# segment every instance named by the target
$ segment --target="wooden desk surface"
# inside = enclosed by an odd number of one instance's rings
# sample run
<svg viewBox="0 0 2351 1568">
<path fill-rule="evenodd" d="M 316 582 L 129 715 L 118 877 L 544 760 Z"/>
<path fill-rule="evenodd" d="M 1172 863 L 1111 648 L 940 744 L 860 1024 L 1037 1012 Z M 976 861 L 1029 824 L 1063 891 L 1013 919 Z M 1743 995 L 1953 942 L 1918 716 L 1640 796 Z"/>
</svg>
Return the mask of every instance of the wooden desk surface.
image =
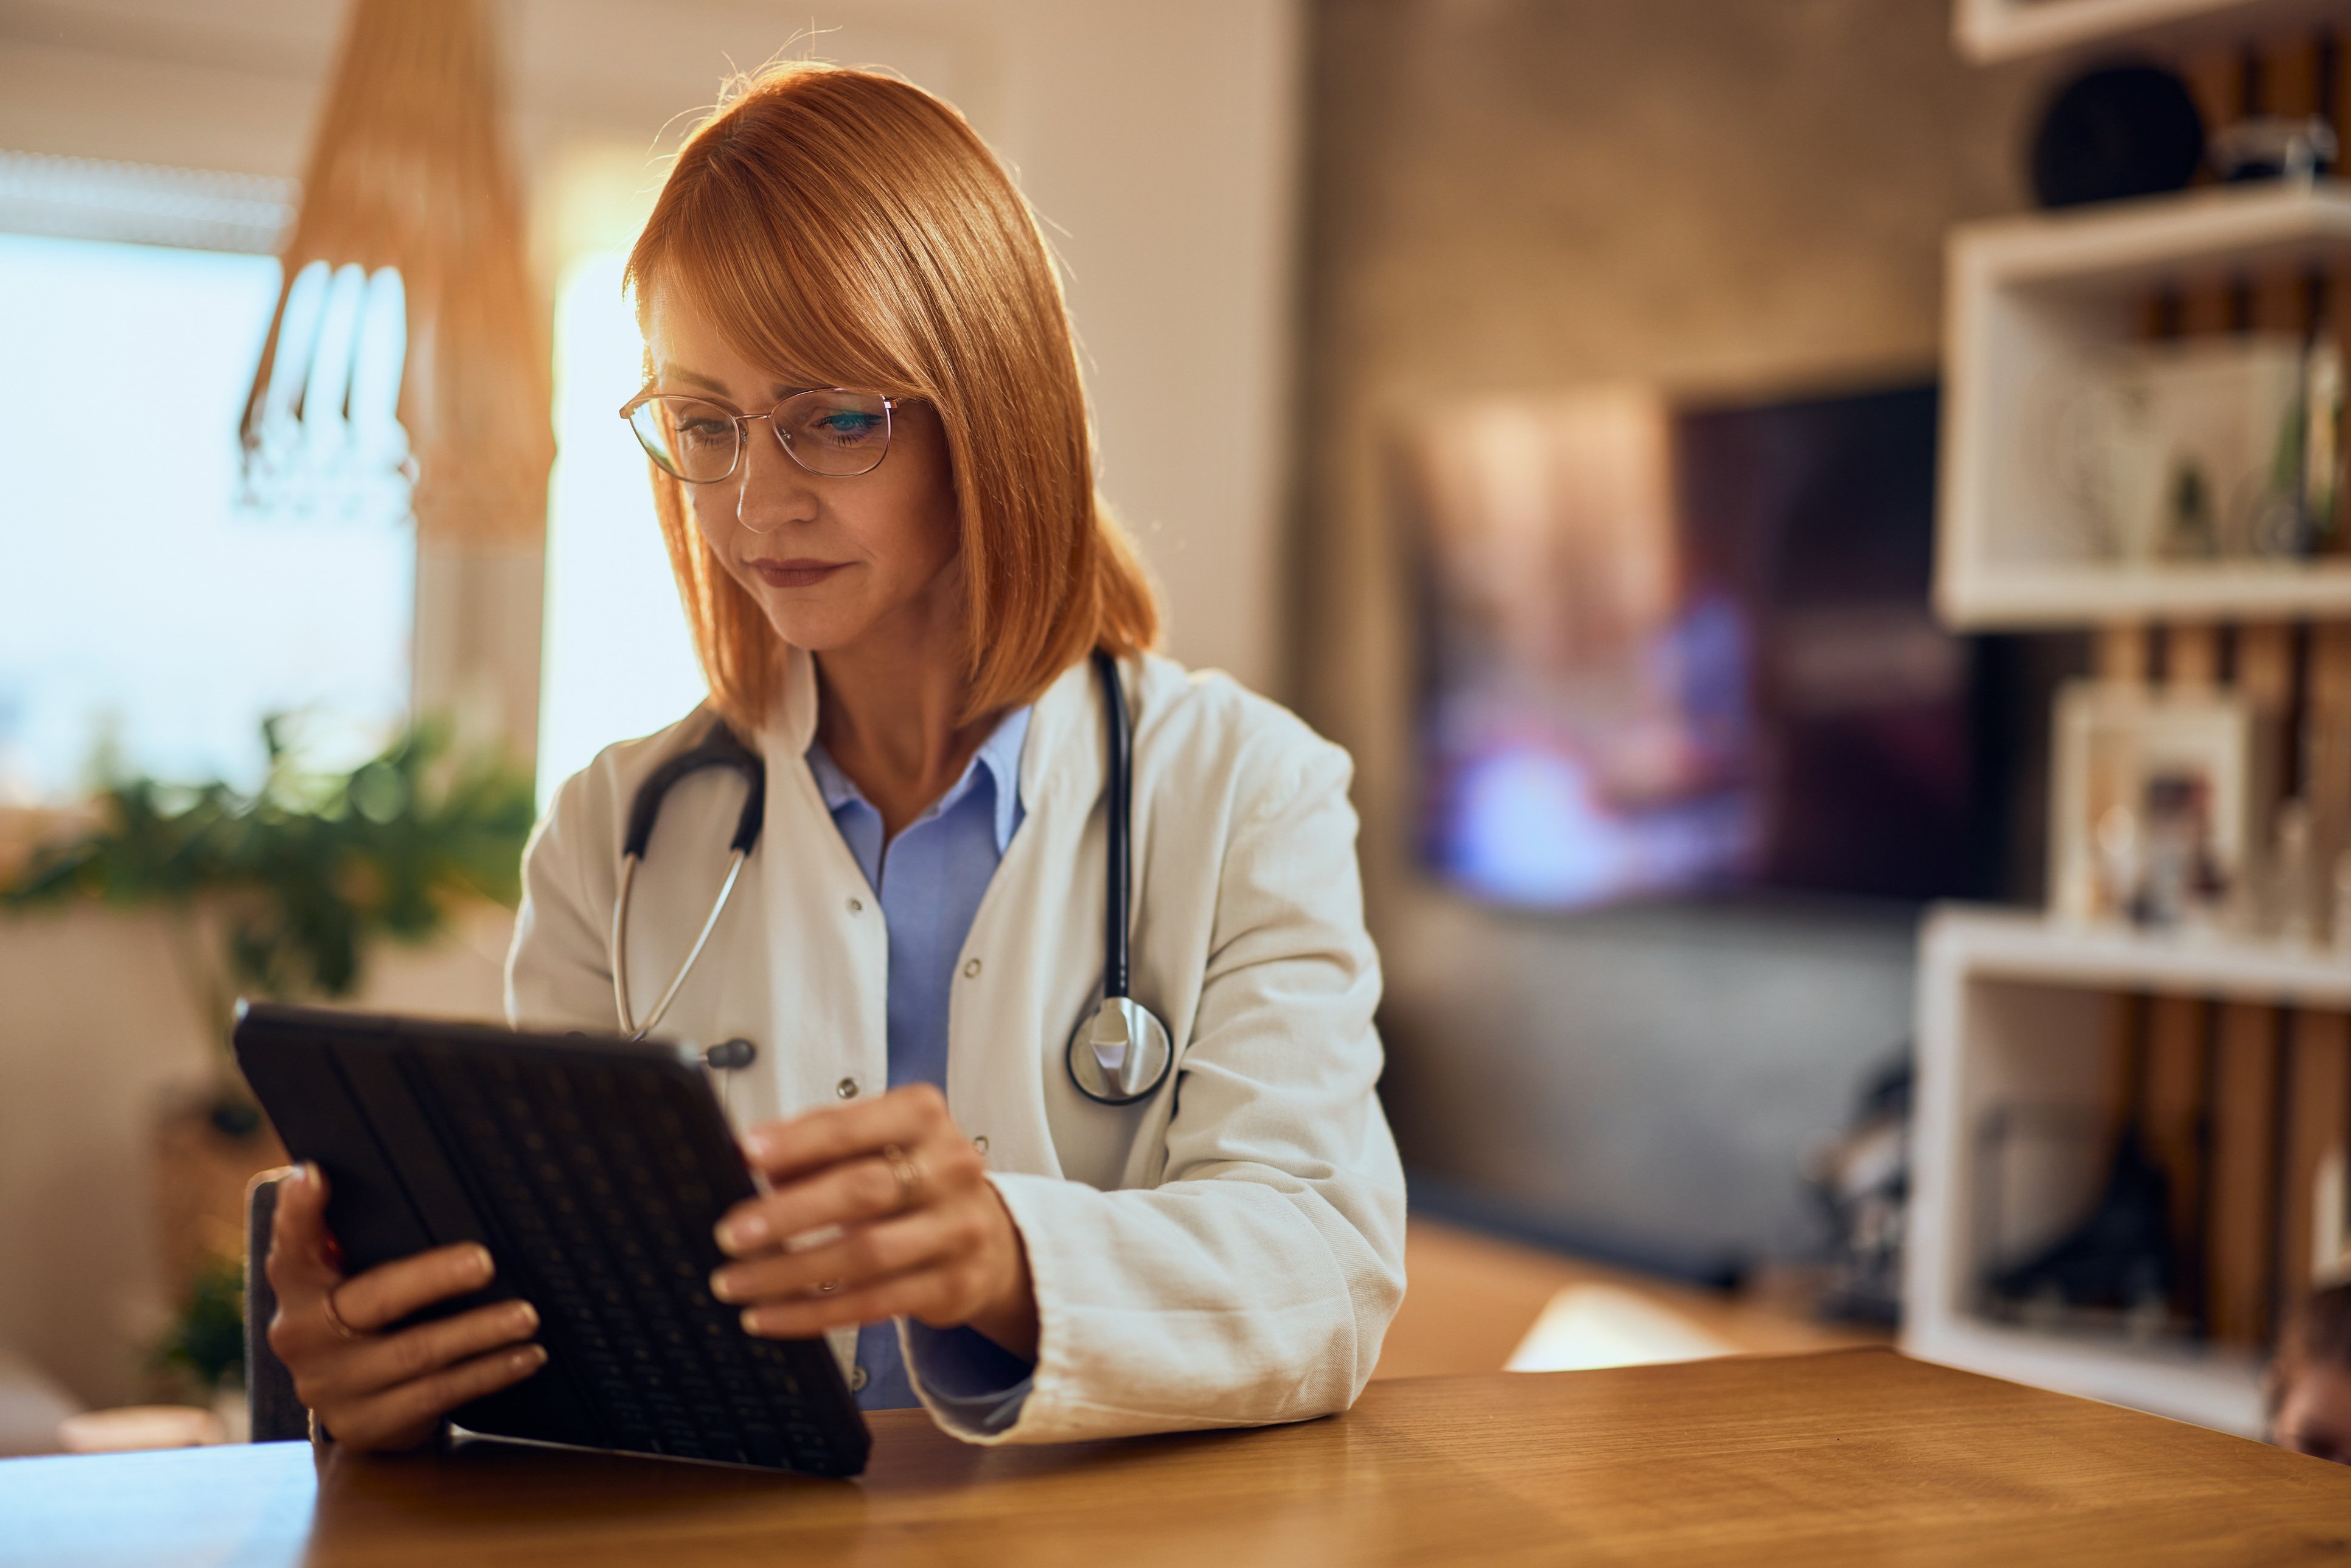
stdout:
<svg viewBox="0 0 2351 1568">
<path fill-rule="evenodd" d="M 872 1467 L 858 1483 L 820 1482 L 671 1464 L 486 1447 L 448 1457 L 314 1459 L 299 1444 L 0 1462 L 0 1562 L 64 1565 L 475 1565 L 936 1563 L 1313 1568 L 1322 1563 L 2336 1563 L 2351 1552 L 2351 1470 L 2157 1418 L 1864 1351 L 1592 1372 L 1410 1379 L 1375 1383 L 1350 1415 L 1300 1426 L 1054 1448 L 968 1448 L 911 1411 L 877 1416 Z"/>
</svg>

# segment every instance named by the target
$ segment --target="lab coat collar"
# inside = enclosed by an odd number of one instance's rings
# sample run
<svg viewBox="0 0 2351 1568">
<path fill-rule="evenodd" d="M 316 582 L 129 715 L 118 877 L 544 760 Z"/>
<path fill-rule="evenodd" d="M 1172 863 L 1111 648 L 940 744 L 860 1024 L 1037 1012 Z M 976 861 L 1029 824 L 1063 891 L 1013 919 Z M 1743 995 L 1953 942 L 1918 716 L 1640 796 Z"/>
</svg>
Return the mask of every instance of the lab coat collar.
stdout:
<svg viewBox="0 0 2351 1568">
<path fill-rule="evenodd" d="M 927 821 L 956 810 L 984 771 L 990 784 L 993 841 L 999 858 L 1004 852 L 1019 823 L 1022 810 L 1019 786 L 1019 766 L 1034 708 L 1026 706 L 1005 715 L 971 758 L 959 779 L 916 821 Z M 837 813 L 852 801 L 872 811 L 856 783 L 842 771 L 820 741 L 812 742 L 805 755 L 828 810 Z"/>
<path fill-rule="evenodd" d="M 1079 659 L 1054 679 L 1032 704 L 1027 738 L 1019 748 L 1019 797 L 1024 811 L 1033 812 L 1063 799 L 1090 807 L 1104 784 L 1106 735 L 1091 657 Z M 789 758 L 808 781 L 809 793 L 822 802 L 804 759 L 815 736 L 819 696 L 813 656 L 799 647 L 787 647 L 783 696 L 768 739 L 771 775 L 777 759 Z"/>
<path fill-rule="evenodd" d="M 1107 779 L 1103 748 L 1107 737 L 1091 657 L 1080 659 L 1053 680 L 1034 703 L 1029 737 L 1021 757 L 1021 800 L 1029 811 L 1045 810 L 1057 801 L 1090 808 Z"/>
</svg>

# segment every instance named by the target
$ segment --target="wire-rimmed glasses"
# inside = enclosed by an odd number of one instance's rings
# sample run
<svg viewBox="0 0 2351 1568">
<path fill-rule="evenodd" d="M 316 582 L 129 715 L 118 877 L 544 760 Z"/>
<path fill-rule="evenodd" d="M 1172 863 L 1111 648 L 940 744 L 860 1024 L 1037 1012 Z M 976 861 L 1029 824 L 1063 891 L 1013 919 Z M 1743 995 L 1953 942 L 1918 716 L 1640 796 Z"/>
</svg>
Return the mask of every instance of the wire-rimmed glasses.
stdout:
<svg viewBox="0 0 2351 1568">
<path fill-rule="evenodd" d="M 825 387 L 791 392 L 765 413 L 744 414 L 716 400 L 690 394 L 646 392 L 631 401 L 619 411 L 650 456 L 665 472 L 687 483 L 710 484 L 731 477 L 741 463 L 747 423 L 767 419 L 786 453 L 805 470 L 820 476 L 847 477 L 871 473 L 883 461 L 890 444 L 893 399 L 875 393 Z"/>
</svg>

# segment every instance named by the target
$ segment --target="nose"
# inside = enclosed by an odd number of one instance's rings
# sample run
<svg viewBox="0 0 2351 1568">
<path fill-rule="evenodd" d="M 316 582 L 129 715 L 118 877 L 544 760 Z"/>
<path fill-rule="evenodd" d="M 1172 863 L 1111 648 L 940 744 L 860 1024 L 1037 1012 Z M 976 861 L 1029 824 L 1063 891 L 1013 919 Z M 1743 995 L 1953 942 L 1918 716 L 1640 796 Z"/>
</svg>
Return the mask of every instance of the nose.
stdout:
<svg viewBox="0 0 2351 1568">
<path fill-rule="evenodd" d="M 742 428 L 743 447 L 737 475 L 737 522 L 751 532 L 768 535 L 792 522 L 812 520 L 817 510 L 814 487 L 808 483 L 811 476 L 787 452 L 770 417 L 762 415 L 746 421 Z"/>
</svg>

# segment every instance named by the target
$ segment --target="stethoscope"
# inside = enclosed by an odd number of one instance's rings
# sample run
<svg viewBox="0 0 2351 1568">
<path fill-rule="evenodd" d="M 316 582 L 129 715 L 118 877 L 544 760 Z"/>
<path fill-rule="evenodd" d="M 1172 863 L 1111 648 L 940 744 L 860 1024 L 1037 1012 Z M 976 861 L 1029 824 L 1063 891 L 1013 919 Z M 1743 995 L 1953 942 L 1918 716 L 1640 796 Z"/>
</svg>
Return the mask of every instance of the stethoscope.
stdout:
<svg viewBox="0 0 2351 1568">
<path fill-rule="evenodd" d="M 729 902 L 747 858 L 758 843 L 765 813 L 765 763 L 721 720 L 695 747 L 666 761 L 642 783 L 631 802 L 609 947 L 620 1030 L 632 1039 L 642 1039 L 656 1028 L 693 971 Z M 1172 1044 L 1164 1022 L 1130 995 L 1132 737 L 1128 710 L 1113 658 L 1099 650 L 1092 656 L 1102 687 L 1108 741 L 1105 958 L 1100 1006 L 1074 1031 L 1065 1052 L 1068 1073 L 1078 1091 L 1101 1104 L 1124 1105 L 1144 1099 L 1159 1088 L 1172 1069 Z M 636 872 L 643 863 L 663 801 L 678 781 L 712 767 L 742 773 L 748 789 L 730 845 L 730 860 L 724 880 L 692 947 L 648 1015 L 640 1022 L 632 1010 L 625 957 L 628 918 Z M 706 1049 L 703 1060 L 715 1071 L 747 1068 L 758 1056 L 753 1042 L 736 1038 Z"/>
</svg>

